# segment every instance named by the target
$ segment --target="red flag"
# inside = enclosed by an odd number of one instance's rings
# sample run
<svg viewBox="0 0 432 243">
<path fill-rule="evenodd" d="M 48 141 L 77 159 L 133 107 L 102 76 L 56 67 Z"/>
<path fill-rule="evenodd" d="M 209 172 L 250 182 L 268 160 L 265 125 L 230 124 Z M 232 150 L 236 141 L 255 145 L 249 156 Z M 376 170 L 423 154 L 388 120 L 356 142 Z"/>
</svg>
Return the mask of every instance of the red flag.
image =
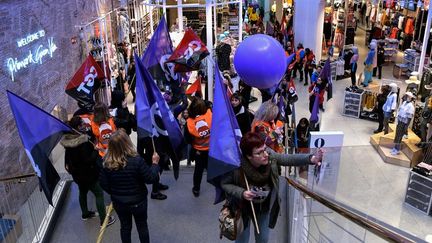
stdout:
<svg viewBox="0 0 432 243">
<path fill-rule="evenodd" d="M 104 73 L 100 67 L 90 54 L 84 62 L 72 78 L 66 87 L 65 92 L 73 98 L 78 101 L 82 102 L 85 106 L 89 108 L 93 106 L 94 104 L 93 94 L 97 89 L 100 85 L 100 80 L 104 79 Z"/>
<path fill-rule="evenodd" d="M 206 47 L 199 37 L 194 33 L 192 29 L 188 29 L 185 33 L 183 38 L 171 56 L 166 62 L 172 62 L 176 64 L 174 68 L 174 72 L 186 72 L 196 70 L 198 70 L 202 59 L 204 59 L 209 53 Z"/>
<path fill-rule="evenodd" d="M 195 82 L 191 85 L 190 86 L 186 91 L 186 95 L 190 95 L 195 96 L 198 94 L 201 98 L 202 97 L 201 84 L 201 77 L 198 77 Z"/>
</svg>

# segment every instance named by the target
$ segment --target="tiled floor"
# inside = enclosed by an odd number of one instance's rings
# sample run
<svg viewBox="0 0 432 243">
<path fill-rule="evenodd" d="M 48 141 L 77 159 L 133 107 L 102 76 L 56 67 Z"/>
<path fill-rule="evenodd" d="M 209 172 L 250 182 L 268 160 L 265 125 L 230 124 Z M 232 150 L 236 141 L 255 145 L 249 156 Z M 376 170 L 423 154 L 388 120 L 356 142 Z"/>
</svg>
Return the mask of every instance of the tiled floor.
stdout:
<svg viewBox="0 0 432 243">
<path fill-rule="evenodd" d="M 333 196 L 338 200 L 352 207 L 395 227 L 414 234 L 423 239 L 432 231 L 432 218 L 408 206 L 403 203 L 409 169 L 384 163 L 378 154 L 369 144 L 369 137 L 378 124 L 374 122 L 342 116 L 343 96 L 345 87 L 350 86 L 350 79 L 334 81 L 334 98 L 325 104 L 326 111 L 322 114 L 322 131 L 344 131 L 344 147 L 341 153 L 341 161 L 339 169 L 337 189 Z M 162 182 L 168 184 L 171 188 L 167 191 L 168 199 L 164 201 L 149 200 L 148 210 L 149 214 L 148 219 L 152 242 L 219 242 L 217 216 L 221 206 L 212 204 L 214 193 L 213 187 L 203 181 L 202 195 L 198 198 L 194 198 L 191 193 L 192 179 L 192 168 L 182 167 L 179 180 L 175 181 L 170 171 L 162 174 Z M 53 234 L 52 242 L 95 242 L 99 228 L 97 220 L 81 221 L 77 195 L 77 187 L 73 185 Z M 307 88 L 296 81 L 297 89 L 300 98 L 296 105 L 297 113 L 297 118 L 305 117 L 309 118 L 307 94 Z M 364 46 L 364 31 L 358 30 L 356 38 L 356 42 L 359 47 L 360 55 L 358 74 L 363 70 L 363 63 L 367 50 Z M 104 242 L 119 242 L 119 222 L 107 229 L 104 238 Z M 284 223 L 281 216 L 276 229 L 272 232 L 270 242 L 283 242 Z M 392 63 L 384 68 L 383 78 L 392 79 Z M 256 109 L 261 102 L 257 101 L 252 104 L 252 108 Z M 367 237 L 367 242 L 375 242 L 374 237 Z M 337 242 L 343 242 L 341 238 L 331 237 Z M 137 235 L 134 229 L 133 238 L 137 240 Z M 254 91 L 255 96 L 259 97 L 259 91 Z"/>
</svg>

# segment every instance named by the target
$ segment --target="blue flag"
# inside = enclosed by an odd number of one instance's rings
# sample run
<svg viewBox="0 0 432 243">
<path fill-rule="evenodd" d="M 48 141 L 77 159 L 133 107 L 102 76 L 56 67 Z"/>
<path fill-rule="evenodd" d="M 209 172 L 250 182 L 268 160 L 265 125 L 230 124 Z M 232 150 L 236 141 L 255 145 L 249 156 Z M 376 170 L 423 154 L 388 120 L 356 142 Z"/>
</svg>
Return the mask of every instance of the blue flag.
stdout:
<svg viewBox="0 0 432 243">
<path fill-rule="evenodd" d="M 239 147 L 240 140 L 242 135 L 240 130 L 230 102 L 227 96 L 227 90 L 223 82 L 219 71 L 215 71 L 215 83 L 212 125 L 210 132 L 210 142 L 208 166 L 207 181 L 216 186 L 216 193 L 215 204 L 223 200 L 224 196 L 219 185 L 220 177 L 225 174 L 239 167 L 241 159 L 241 153 Z M 215 70 L 219 70 L 217 64 Z"/>
<path fill-rule="evenodd" d="M 165 18 L 162 17 L 157 28 L 154 33 L 149 43 L 147 48 L 144 53 L 142 58 L 142 62 L 144 66 L 149 72 L 153 78 L 156 81 L 172 88 L 175 88 L 179 86 L 180 76 L 174 72 L 175 63 L 165 63 L 173 53 L 173 48 L 171 39 L 169 33 Z M 178 91 L 174 90 L 172 91 L 175 93 Z"/>
<path fill-rule="evenodd" d="M 60 140 L 64 132 L 70 132 L 71 128 L 58 119 L 49 114 L 31 103 L 11 92 L 7 91 L 8 98 L 10 107 L 14 116 L 17 128 L 19 134 L 26 153 L 39 179 L 39 182 L 47 198 L 48 202 L 52 205 L 52 196 L 55 188 L 60 178 L 57 172 L 53 166 L 49 158 L 52 150 Z"/>
<path fill-rule="evenodd" d="M 311 114 L 310 119 L 309 119 L 311 123 L 317 123 L 319 119 L 318 115 L 319 113 L 319 95 L 318 93 L 314 93 L 314 102 Z"/>
<path fill-rule="evenodd" d="M 183 147 L 185 144 L 178 122 L 169 108 L 160 91 L 153 80 L 150 74 L 136 54 L 135 53 L 136 71 L 136 108 L 138 140 L 147 137 L 152 137 L 158 141 L 157 149 L 160 149 L 169 154 L 172 160 L 175 179 L 178 178 L 179 160 Z"/>
<path fill-rule="evenodd" d="M 328 84 L 327 95 L 327 100 L 330 100 L 332 97 L 332 79 L 331 70 L 330 59 L 328 58 L 325 63 L 320 74 L 319 78 L 321 78 L 321 80 L 327 80 Z"/>
</svg>

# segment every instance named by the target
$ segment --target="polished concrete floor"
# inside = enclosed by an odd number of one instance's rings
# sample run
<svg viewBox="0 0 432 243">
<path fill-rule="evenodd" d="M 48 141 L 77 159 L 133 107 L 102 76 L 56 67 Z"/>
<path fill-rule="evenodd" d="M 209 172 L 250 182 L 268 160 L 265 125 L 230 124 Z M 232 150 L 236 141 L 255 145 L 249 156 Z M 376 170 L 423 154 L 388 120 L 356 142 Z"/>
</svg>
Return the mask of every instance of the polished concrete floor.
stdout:
<svg viewBox="0 0 432 243">
<path fill-rule="evenodd" d="M 406 231 L 423 239 L 431 232 L 432 224 L 432 218 L 403 203 L 408 176 L 409 169 L 384 163 L 378 154 L 369 144 L 369 137 L 378 124 L 375 122 L 342 116 L 343 97 L 345 88 L 351 84 L 349 79 L 334 81 L 334 98 L 325 103 L 326 112 L 319 114 L 323 117 L 321 131 L 344 131 L 344 146 L 341 151 L 341 162 L 336 175 L 338 182 L 336 188 L 328 196 L 367 214 L 372 218 L 376 218 L 396 228 Z M 148 211 L 148 222 L 152 242 L 219 242 L 217 217 L 221 206 L 212 204 L 214 193 L 213 187 L 203 180 L 202 193 L 199 198 L 194 198 L 191 192 L 193 168 L 183 166 L 181 171 L 179 180 L 175 181 L 170 171 L 166 172 L 162 175 L 162 182 L 169 185 L 170 189 L 166 192 L 168 199 L 164 201 L 149 200 Z M 81 222 L 77 188 L 73 185 L 68 195 L 52 237 L 51 242 L 94 242 L 100 227 L 96 219 Z M 299 99 L 296 105 L 298 120 L 302 117 L 309 118 L 307 88 L 297 81 L 296 82 Z M 364 45 L 364 31 L 357 30 L 356 43 L 360 51 L 358 74 L 363 71 L 363 64 L 367 51 Z M 104 242 L 120 242 L 119 231 L 119 221 L 108 228 L 104 236 Z M 284 242 L 282 236 L 286 226 L 281 216 L 275 230 L 271 234 L 271 242 Z M 320 242 L 347 242 L 345 237 L 339 237 L 343 232 L 335 228 L 326 233 L 328 241 Z M 392 75 L 393 64 L 389 63 L 384 69 L 383 78 L 394 79 Z M 360 238 L 359 242 L 382 242 L 373 237 Z M 316 227 L 320 228 L 319 223 L 325 224 L 329 222 L 319 219 Z M 135 242 L 139 241 L 134 229 L 132 236 Z M 256 109 L 259 105 L 260 101 L 252 103 L 252 108 Z M 259 91 L 254 91 L 254 95 L 259 97 Z M 311 238 L 309 242 L 317 242 Z M 327 227 L 322 225 L 323 230 Z"/>
</svg>

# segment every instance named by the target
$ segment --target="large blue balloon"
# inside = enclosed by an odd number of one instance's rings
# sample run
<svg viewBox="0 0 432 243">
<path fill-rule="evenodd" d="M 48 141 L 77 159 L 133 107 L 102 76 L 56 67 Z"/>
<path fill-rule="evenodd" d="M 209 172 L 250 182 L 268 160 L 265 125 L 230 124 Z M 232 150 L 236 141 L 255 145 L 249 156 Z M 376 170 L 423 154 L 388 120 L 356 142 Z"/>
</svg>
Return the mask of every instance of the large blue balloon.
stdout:
<svg viewBox="0 0 432 243">
<path fill-rule="evenodd" d="M 262 89 L 270 88 L 276 85 L 282 78 L 285 72 L 287 65 L 287 59 L 283 48 L 280 43 L 270 36 L 261 34 L 257 34 L 251 36 L 239 44 L 234 57 L 234 65 L 237 72 L 243 81 L 250 86 Z"/>
</svg>

